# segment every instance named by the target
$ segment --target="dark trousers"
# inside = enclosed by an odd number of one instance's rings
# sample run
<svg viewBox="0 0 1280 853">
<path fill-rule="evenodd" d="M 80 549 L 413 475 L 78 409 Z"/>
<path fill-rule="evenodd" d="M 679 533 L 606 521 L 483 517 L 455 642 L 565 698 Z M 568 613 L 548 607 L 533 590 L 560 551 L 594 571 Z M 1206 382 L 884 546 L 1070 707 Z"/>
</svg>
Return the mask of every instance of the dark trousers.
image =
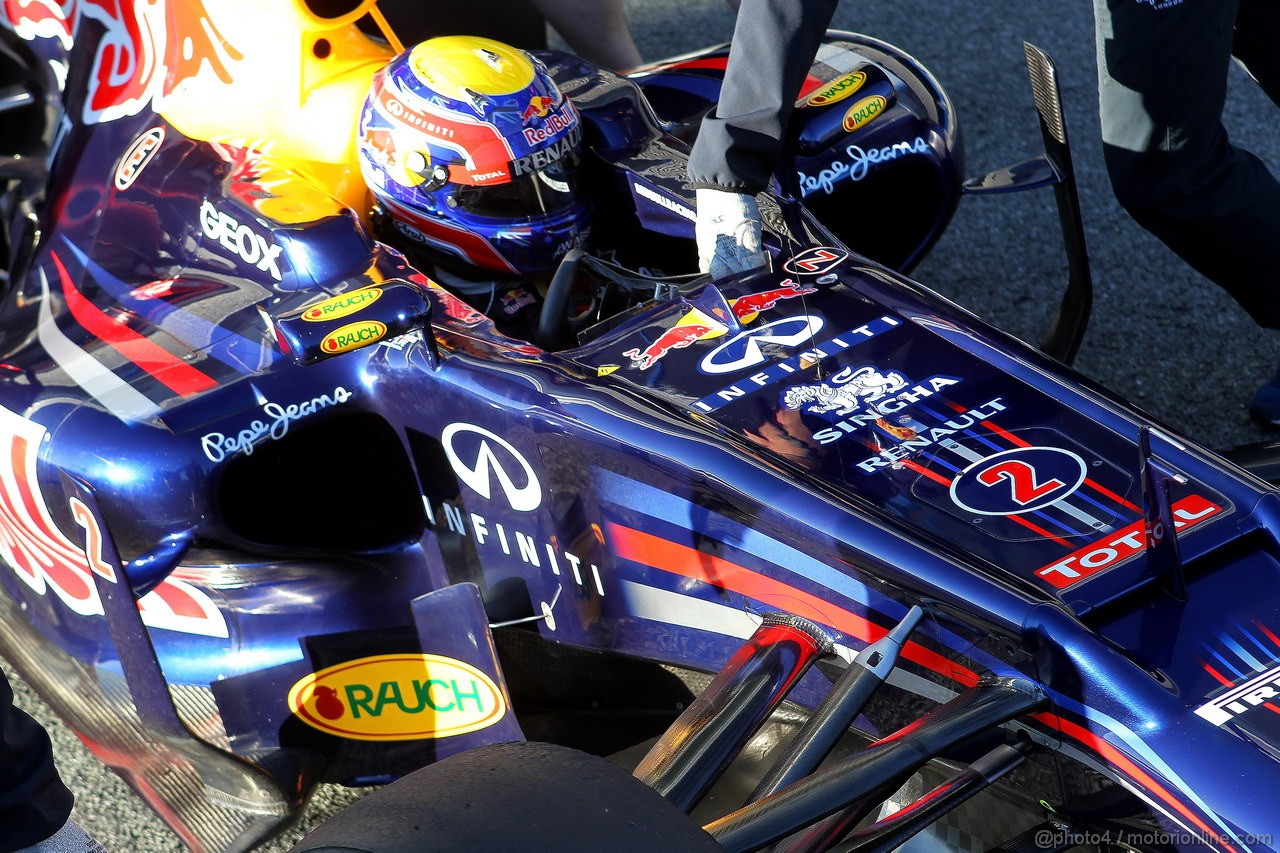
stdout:
<svg viewBox="0 0 1280 853">
<path fill-rule="evenodd" d="M 4 674 L 0 671 L 0 849 L 17 849 L 33 845 L 52 836 L 68 820 L 72 807 L 72 795 L 62 782 L 55 767 L 49 737 L 36 721 L 13 705 L 13 692 Z"/>
<path fill-rule="evenodd" d="M 1275 103 L 1280 95 L 1280 4 L 1273 0 L 1094 0 L 1098 39 L 1100 108 L 1105 159 L 1116 197 L 1132 216 L 1197 270 L 1225 289 L 1261 326 L 1280 329 L 1280 184 L 1257 157 L 1231 144 L 1222 122 L 1229 64 L 1236 56 Z"/>
<path fill-rule="evenodd" d="M 798 94 L 835 11 L 837 0 L 744 0 L 739 9 L 720 98 L 716 110 L 705 117 L 689 159 L 688 172 L 692 186 L 755 193 L 762 192 L 780 161 L 785 130 Z"/>
</svg>

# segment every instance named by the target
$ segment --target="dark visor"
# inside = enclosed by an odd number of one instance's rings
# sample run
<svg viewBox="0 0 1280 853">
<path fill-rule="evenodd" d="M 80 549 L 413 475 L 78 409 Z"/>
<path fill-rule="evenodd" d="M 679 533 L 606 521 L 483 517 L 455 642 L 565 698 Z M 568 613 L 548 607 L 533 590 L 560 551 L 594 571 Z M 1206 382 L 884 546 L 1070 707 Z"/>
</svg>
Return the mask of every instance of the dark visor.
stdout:
<svg viewBox="0 0 1280 853">
<path fill-rule="evenodd" d="M 577 155 L 568 155 L 535 172 L 518 177 L 508 182 L 489 186 L 458 185 L 454 193 L 457 206 L 476 215 L 503 218 L 531 216 L 555 212 L 571 206 L 577 198 L 578 180 L 576 167 L 578 160 Z"/>
</svg>

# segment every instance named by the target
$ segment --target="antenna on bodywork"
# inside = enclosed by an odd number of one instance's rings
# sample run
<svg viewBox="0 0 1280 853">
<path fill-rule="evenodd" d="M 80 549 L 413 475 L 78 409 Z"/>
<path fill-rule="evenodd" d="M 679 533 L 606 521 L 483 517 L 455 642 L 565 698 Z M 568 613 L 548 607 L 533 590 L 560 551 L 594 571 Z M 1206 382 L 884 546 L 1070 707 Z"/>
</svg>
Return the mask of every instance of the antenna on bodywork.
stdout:
<svg viewBox="0 0 1280 853">
<path fill-rule="evenodd" d="M 1151 427 L 1144 425 L 1139 430 L 1140 472 L 1142 486 L 1147 560 L 1152 575 L 1159 580 L 1172 597 L 1180 601 L 1186 601 L 1185 573 L 1178 546 L 1172 505 L 1169 492 L 1171 483 L 1186 484 L 1186 478 L 1168 469 L 1152 454 L 1150 444 Z"/>
</svg>

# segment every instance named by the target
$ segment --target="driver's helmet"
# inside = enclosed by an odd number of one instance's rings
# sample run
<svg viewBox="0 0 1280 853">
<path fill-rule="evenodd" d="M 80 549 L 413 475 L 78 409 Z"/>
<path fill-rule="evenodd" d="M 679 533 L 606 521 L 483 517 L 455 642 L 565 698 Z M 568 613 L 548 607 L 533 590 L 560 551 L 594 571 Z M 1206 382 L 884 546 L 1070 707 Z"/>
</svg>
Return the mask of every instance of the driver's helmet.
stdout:
<svg viewBox="0 0 1280 853">
<path fill-rule="evenodd" d="M 469 36 L 450 36 L 428 40 L 397 56 L 376 75 L 361 115 L 358 145 L 362 175 L 395 231 L 437 263 L 461 271 L 476 269 L 517 277 L 540 276 L 553 270 L 562 256 L 586 237 L 591 209 L 579 192 L 577 172 L 582 136 L 579 113 L 553 82 L 544 65 L 530 54 L 497 41 Z"/>
</svg>

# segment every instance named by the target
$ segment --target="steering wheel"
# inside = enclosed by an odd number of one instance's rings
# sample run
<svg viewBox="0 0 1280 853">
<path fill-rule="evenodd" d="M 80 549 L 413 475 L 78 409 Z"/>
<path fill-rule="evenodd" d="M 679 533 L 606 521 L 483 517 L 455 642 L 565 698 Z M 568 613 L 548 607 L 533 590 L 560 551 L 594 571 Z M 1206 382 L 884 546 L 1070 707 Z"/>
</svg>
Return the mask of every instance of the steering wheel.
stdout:
<svg viewBox="0 0 1280 853">
<path fill-rule="evenodd" d="M 575 247 L 563 257 L 547 289 L 534 341 L 540 348 L 553 350 L 573 344 L 571 339 L 590 326 L 645 301 L 653 299 L 674 299 L 682 290 L 710 278 L 702 274 L 666 276 L 657 276 L 624 268 Z M 589 293 L 589 300 L 586 305 L 575 312 L 575 290 L 579 299 Z"/>
<path fill-rule="evenodd" d="M 534 343 L 543 349 L 553 350 L 561 347 L 575 322 L 581 323 L 596 309 L 599 299 L 593 287 L 591 304 L 582 312 L 570 317 L 569 312 L 570 301 L 585 253 L 581 248 L 573 248 L 563 256 L 547 290 L 540 315 Z"/>
</svg>

